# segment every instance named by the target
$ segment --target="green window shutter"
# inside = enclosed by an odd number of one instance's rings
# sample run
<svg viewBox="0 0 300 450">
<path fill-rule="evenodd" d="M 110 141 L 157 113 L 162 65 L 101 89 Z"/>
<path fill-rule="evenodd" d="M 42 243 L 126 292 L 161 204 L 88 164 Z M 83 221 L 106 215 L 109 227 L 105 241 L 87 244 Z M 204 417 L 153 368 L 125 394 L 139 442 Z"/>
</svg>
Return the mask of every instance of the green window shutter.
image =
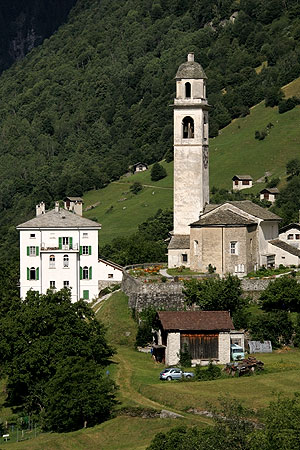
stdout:
<svg viewBox="0 0 300 450">
<path fill-rule="evenodd" d="M 80 246 L 80 255 L 82 255 L 82 246 Z"/>
<path fill-rule="evenodd" d="M 30 270 L 27 266 L 27 280 L 31 279 L 30 278 Z"/>
<path fill-rule="evenodd" d="M 83 276 L 83 270 L 81 266 L 80 268 L 80 280 L 82 280 Z"/>
<path fill-rule="evenodd" d="M 89 279 L 92 279 L 92 266 L 90 266 L 89 269 Z"/>
<path fill-rule="evenodd" d="M 62 249 L 62 237 L 59 237 L 59 249 Z"/>
<path fill-rule="evenodd" d="M 73 239 L 71 236 L 69 239 L 70 245 L 70 249 L 74 248 L 73 247 Z"/>
<path fill-rule="evenodd" d="M 83 290 L 83 299 L 88 300 L 89 298 L 89 290 Z"/>
<path fill-rule="evenodd" d="M 36 256 L 39 256 L 39 248 L 40 247 L 36 246 Z"/>
<path fill-rule="evenodd" d="M 30 248 L 31 247 L 27 246 L 27 256 L 31 255 L 30 254 Z"/>
<path fill-rule="evenodd" d="M 39 268 L 37 268 L 36 271 L 36 280 L 39 280 Z"/>
<path fill-rule="evenodd" d="M 89 246 L 88 251 L 89 251 L 89 255 L 93 254 L 92 253 L 92 248 L 93 247 Z"/>
</svg>

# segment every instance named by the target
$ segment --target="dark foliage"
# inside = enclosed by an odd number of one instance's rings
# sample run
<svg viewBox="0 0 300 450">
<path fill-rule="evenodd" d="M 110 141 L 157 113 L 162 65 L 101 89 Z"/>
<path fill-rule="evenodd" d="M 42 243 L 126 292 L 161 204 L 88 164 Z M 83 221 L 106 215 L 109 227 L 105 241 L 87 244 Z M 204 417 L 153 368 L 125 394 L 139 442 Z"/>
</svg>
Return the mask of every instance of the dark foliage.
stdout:
<svg viewBox="0 0 300 450">
<path fill-rule="evenodd" d="M 293 332 L 293 325 L 289 313 L 286 311 L 277 311 L 275 312 L 271 312 L 265 313 L 253 319 L 252 320 L 249 326 L 252 340 L 264 341 L 265 340 L 270 340 L 272 344 L 273 348 L 277 348 L 283 345 L 290 345 Z"/>
<path fill-rule="evenodd" d="M 222 372 L 220 368 L 211 362 L 210 362 L 208 366 L 206 367 L 202 367 L 198 365 L 196 367 L 195 372 L 195 376 L 196 380 L 203 381 L 213 380 L 221 377 Z"/>
<path fill-rule="evenodd" d="M 152 307 L 148 307 L 139 313 L 137 319 L 139 323 L 138 329 L 136 337 L 136 346 L 140 346 L 142 347 L 153 343 L 153 329 L 155 329 L 155 318 L 157 313 L 156 309 Z"/>
<path fill-rule="evenodd" d="M 294 96 L 291 98 L 289 98 L 285 100 L 281 100 L 279 103 L 278 108 L 279 113 L 281 114 L 293 109 L 296 106 L 300 104 L 300 99 Z"/>
<path fill-rule="evenodd" d="M 161 179 L 165 178 L 167 175 L 167 173 L 164 167 L 158 163 L 155 163 L 152 168 L 151 171 L 151 180 L 154 181 L 158 181 Z"/>
<path fill-rule="evenodd" d="M 130 186 L 130 190 L 133 194 L 137 195 L 143 188 L 142 184 L 139 182 L 135 182 Z"/>
<path fill-rule="evenodd" d="M 278 278 L 271 282 L 263 292 L 260 297 L 261 306 L 263 310 L 268 311 L 280 310 L 287 311 L 296 312 L 300 312 L 300 286 L 295 278 L 292 278 L 287 276 L 283 276 Z"/>
</svg>

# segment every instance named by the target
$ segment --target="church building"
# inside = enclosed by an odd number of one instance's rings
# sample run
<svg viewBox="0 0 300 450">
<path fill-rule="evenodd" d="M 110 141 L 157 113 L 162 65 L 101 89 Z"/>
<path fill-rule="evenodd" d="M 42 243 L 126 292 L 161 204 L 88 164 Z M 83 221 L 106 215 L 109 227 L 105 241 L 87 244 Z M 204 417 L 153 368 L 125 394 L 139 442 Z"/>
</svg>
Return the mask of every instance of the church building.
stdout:
<svg viewBox="0 0 300 450">
<path fill-rule="evenodd" d="M 243 276 L 263 265 L 274 265 L 274 256 L 274 247 L 269 242 L 278 238 L 278 225 L 281 219 L 272 212 L 249 201 L 240 201 L 226 202 L 220 205 L 209 204 L 209 178 L 208 115 L 209 107 L 206 95 L 206 76 L 200 64 L 194 61 L 194 53 L 189 53 L 186 62 L 180 65 L 176 75 L 176 96 L 173 107 L 174 111 L 174 227 L 168 249 L 168 264 L 169 268 L 184 266 L 189 267 L 196 272 L 206 272 L 209 265 L 216 268 L 216 273 L 222 276 L 228 273 Z"/>
</svg>

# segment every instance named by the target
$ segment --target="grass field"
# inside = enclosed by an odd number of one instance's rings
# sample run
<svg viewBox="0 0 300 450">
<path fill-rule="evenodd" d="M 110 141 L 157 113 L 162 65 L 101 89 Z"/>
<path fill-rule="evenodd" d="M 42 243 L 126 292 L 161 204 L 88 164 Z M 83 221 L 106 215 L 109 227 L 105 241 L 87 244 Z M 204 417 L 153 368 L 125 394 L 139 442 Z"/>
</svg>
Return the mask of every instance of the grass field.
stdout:
<svg viewBox="0 0 300 450">
<path fill-rule="evenodd" d="M 251 109 L 250 115 L 235 120 L 220 132 L 219 136 L 210 140 L 210 187 L 214 186 L 221 188 L 232 189 L 232 175 L 237 174 L 250 174 L 255 181 L 264 176 L 267 171 L 272 173 L 272 176 L 281 178 L 280 188 L 285 185 L 285 166 L 289 160 L 299 155 L 300 137 L 300 106 L 283 114 L 278 114 L 278 108 L 266 108 L 263 102 Z M 94 208 L 84 213 L 86 218 L 94 218 L 103 225 L 99 235 L 100 246 L 109 242 L 116 236 L 126 236 L 136 231 L 139 224 L 156 213 L 158 209 L 173 208 L 173 163 L 167 163 L 163 160 L 162 164 L 167 172 L 167 177 L 157 182 L 151 181 L 151 166 L 148 171 L 121 178 L 118 182 L 111 183 L 106 188 L 87 192 L 84 196 L 85 207 L 96 205 Z M 282 89 L 287 96 L 300 95 L 300 77 Z M 270 122 L 274 125 L 269 134 L 263 141 L 259 141 L 254 138 L 255 131 L 264 129 Z M 130 185 L 137 180 L 145 186 L 140 193 L 135 195 L 130 192 Z M 248 192 L 258 193 L 266 184 L 257 182 Z"/>
</svg>

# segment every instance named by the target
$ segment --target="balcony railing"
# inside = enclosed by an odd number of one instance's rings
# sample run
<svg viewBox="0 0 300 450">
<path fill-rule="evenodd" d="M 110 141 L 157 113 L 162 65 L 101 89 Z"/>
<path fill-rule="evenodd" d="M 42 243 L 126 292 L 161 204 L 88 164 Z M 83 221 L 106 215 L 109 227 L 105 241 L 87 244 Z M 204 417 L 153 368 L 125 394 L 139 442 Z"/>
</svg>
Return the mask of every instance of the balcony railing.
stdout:
<svg viewBox="0 0 300 450">
<path fill-rule="evenodd" d="M 79 249 L 79 248 L 78 244 L 73 244 L 72 246 L 69 244 L 62 245 L 61 248 L 58 246 L 51 246 L 44 243 L 42 243 L 40 247 L 40 250 L 43 251 L 59 251 L 57 250 L 66 251 L 78 251 Z"/>
</svg>

